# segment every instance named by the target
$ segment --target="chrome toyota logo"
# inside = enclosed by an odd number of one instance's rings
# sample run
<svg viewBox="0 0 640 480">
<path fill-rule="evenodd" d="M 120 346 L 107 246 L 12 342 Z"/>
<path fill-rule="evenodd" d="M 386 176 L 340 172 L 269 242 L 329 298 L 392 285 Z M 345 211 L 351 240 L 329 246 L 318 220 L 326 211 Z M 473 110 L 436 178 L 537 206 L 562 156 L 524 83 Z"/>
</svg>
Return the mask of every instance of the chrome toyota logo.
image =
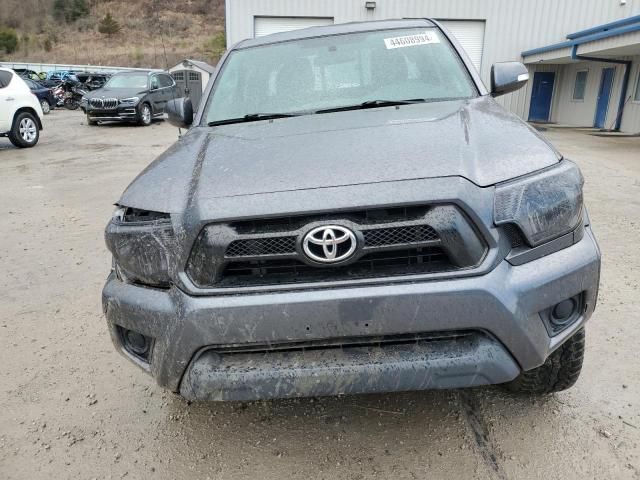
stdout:
<svg viewBox="0 0 640 480">
<path fill-rule="evenodd" d="M 309 258 L 317 262 L 326 263 L 334 263 L 346 260 L 353 255 L 357 247 L 357 240 L 355 234 L 347 228 L 335 225 L 328 225 L 315 228 L 307 233 L 304 237 L 302 244 L 303 251 Z"/>
</svg>

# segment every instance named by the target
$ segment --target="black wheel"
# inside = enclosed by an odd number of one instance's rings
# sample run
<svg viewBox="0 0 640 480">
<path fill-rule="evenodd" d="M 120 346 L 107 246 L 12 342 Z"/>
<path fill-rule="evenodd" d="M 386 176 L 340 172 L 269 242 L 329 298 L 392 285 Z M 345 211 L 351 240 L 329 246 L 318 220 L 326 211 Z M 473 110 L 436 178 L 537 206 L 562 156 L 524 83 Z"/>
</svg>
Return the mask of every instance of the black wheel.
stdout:
<svg viewBox="0 0 640 480">
<path fill-rule="evenodd" d="M 35 146 L 37 144 L 39 137 L 39 127 L 37 119 L 30 113 L 26 112 L 21 112 L 16 116 L 11 130 L 8 135 L 9 138 L 12 144 L 20 148 L 27 148 Z"/>
<path fill-rule="evenodd" d="M 540 394 L 558 392 L 572 387 L 576 382 L 580 374 L 583 362 L 585 347 L 585 332 L 583 327 L 551 354 L 543 365 L 534 369 L 523 372 L 515 379 L 504 386 L 515 393 Z"/>
<path fill-rule="evenodd" d="M 42 99 L 40 103 L 41 103 L 41 107 L 43 112 L 45 115 L 50 113 L 51 109 L 51 107 L 49 103 L 46 99 Z"/>
<path fill-rule="evenodd" d="M 64 107 L 70 110 L 75 110 L 79 108 L 79 103 L 75 100 L 71 98 L 66 98 L 64 101 Z"/>
<path fill-rule="evenodd" d="M 144 103 L 139 106 L 138 111 L 138 116 L 137 121 L 139 125 L 146 126 L 150 125 L 152 122 L 152 113 L 151 108 L 148 103 Z"/>
<path fill-rule="evenodd" d="M 88 126 L 96 126 L 98 122 L 94 120 L 93 121 L 87 113 L 86 121 Z"/>
</svg>

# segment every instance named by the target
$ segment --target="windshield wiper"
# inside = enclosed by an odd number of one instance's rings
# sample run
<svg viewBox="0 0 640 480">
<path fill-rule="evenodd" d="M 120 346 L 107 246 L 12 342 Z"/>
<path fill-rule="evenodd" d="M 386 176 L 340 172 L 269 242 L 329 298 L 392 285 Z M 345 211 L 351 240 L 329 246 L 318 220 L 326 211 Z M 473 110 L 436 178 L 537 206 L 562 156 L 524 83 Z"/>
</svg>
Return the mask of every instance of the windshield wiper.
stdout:
<svg viewBox="0 0 640 480">
<path fill-rule="evenodd" d="M 427 102 L 425 99 L 392 100 L 383 100 L 378 99 L 374 100 L 370 100 L 357 104 L 317 110 L 314 113 L 328 113 L 352 110 L 391 106 L 406 105 L 421 103 Z"/>
<path fill-rule="evenodd" d="M 213 121 L 209 122 L 207 126 L 213 126 L 237 123 L 249 122 L 272 119 L 294 117 L 304 115 L 304 113 L 252 113 L 240 117 L 221 120 Z"/>
</svg>

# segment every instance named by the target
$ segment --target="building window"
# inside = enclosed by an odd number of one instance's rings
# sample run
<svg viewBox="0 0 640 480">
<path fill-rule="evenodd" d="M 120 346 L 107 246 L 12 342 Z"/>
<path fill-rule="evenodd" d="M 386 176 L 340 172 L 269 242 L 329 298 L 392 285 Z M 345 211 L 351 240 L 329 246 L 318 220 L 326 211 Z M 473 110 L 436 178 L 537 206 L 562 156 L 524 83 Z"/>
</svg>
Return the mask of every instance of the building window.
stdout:
<svg viewBox="0 0 640 480">
<path fill-rule="evenodd" d="M 576 75 L 573 96 L 573 100 L 584 100 L 587 80 L 588 70 L 577 71 Z"/>
<path fill-rule="evenodd" d="M 640 69 L 639 67 L 637 78 L 635 90 L 634 95 L 634 101 L 639 102 L 640 102 Z"/>
</svg>

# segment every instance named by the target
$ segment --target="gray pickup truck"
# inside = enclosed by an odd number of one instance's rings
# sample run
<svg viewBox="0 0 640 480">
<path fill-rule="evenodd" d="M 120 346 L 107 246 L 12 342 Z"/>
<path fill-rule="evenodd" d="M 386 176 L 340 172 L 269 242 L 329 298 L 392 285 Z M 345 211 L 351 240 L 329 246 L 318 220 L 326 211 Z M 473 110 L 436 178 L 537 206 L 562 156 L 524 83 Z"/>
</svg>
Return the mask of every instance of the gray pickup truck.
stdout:
<svg viewBox="0 0 640 480">
<path fill-rule="evenodd" d="M 170 122 L 189 131 L 138 176 L 124 192 L 105 231 L 114 264 L 103 291 L 103 307 L 114 344 L 121 353 L 155 377 L 160 385 L 193 400 L 243 400 L 465 387 L 502 383 L 512 390 L 531 394 L 555 392 L 572 386 L 579 376 L 584 352 L 584 326 L 596 306 L 601 258 L 583 202 L 583 179 L 578 166 L 560 154 L 522 120 L 504 110 L 493 98 L 521 87 L 528 79 L 527 69 L 516 61 L 493 65 L 489 90 L 455 39 L 435 21 L 423 19 L 359 23 L 307 29 L 243 41 L 226 52 L 195 113 L 189 99 L 170 100 L 167 106 Z"/>
</svg>

